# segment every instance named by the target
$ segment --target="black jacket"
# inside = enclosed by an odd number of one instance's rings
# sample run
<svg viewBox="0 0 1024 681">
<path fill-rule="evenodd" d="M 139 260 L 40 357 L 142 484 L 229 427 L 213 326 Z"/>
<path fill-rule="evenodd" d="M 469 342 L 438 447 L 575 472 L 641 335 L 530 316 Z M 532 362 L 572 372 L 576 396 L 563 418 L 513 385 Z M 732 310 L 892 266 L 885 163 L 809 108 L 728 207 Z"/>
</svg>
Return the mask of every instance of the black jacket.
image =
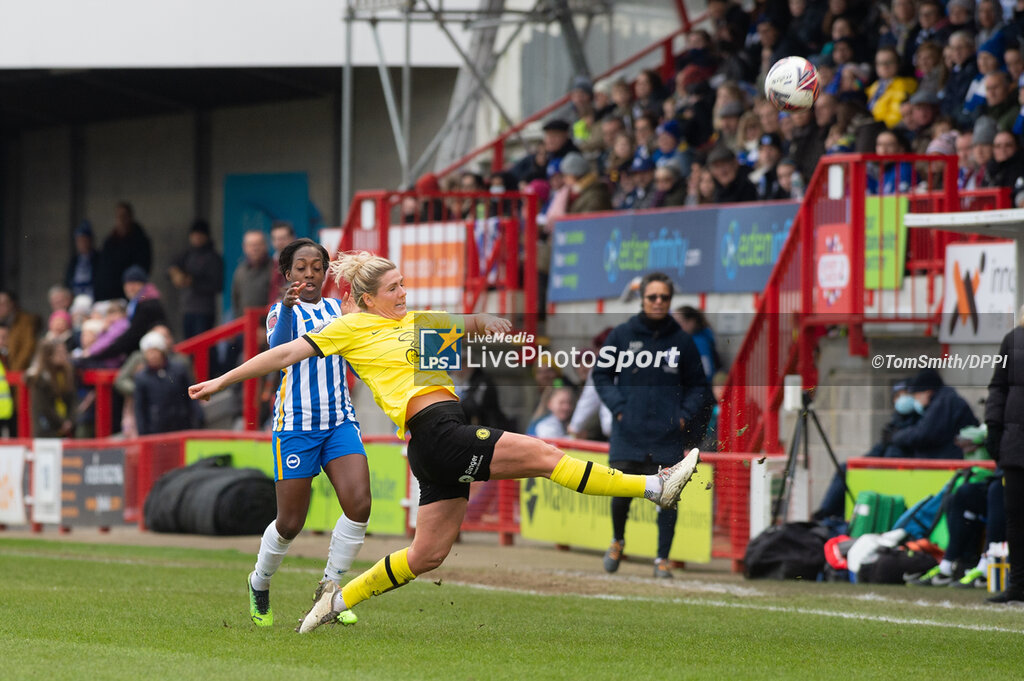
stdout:
<svg viewBox="0 0 1024 681">
<path fill-rule="evenodd" d="M 963 110 L 968 90 L 972 82 L 978 74 L 973 56 L 965 64 L 952 69 L 946 82 L 939 94 L 940 98 L 940 110 L 943 115 L 952 118 L 958 122 L 964 124 L 972 117 Z"/>
<path fill-rule="evenodd" d="M 758 201 L 758 195 L 757 188 L 752 184 L 748 178 L 746 169 L 740 168 L 735 179 L 729 185 L 721 186 L 716 179 L 713 200 L 716 203 L 734 203 L 752 201 Z"/>
<path fill-rule="evenodd" d="M 133 223 L 129 233 L 122 237 L 112 233 L 104 241 L 94 273 L 94 300 L 106 300 L 124 297 L 122 275 L 131 265 L 139 265 L 147 273 L 151 272 L 152 252 L 150 239 L 139 224 Z"/>
<path fill-rule="evenodd" d="M 181 307 L 183 313 L 214 315 L 216 311 L 216 297 L 223 287 L 223 260 L 210 242 L 204 246 L 199 248 L 191 247 L 178 256 L 174 264 L 192 279 L 191 285 L 184 289 Z"/>
<path fill-rule="evenodd" d="M 610 460 L 650 461 L 664 465 L 674 464 L 684 456 L 687 449 L 698 445 L 705 433 L 714 403 L 714 398 L 708 385 L 699 352 L 691 337 L 670 316 L 652 328 L 638 314 L 614 329 L 609 335 L 599 355 L 599 362 L 592 372 L 594 384 L 602 401 L 614 415 L 610 445 Z M 603 359 L 613 353 L 608 349 L 613 348 L 615 357 L 625 351 L 633 350 L 635 358 L 644 350 L 656 358 L 658 351 L 674 351 L 678 353 L 674 366 L 663 359 L 658 367 L 651 365 L 645 368 L 627 367 L 616 373 L 615 366 L 602 367 Z M 685 420 L 685 429 L 680 429 L 680 418 Z"/>
<path fill-rule="evenodd" d="M 996 367 L 991 378 L 985 410 L 985 420 L 989 432 L 986 444 L 990 454 L 1002 468 L 1024 469 L 1024 327 L 1017 326 L 1003 338 L 999 353 L 1007 358 L 1004 366 Z"/>
<path fill-rule="evenodd" d="M 1007 187 L 1012 188 L 1016 187 L 1018 180 L 1024 177 L 1024 155 L 1019 151 L 1003 162 L 998 162 L 993 159 L 986 164 L 985 171 L 985 185 L 992 187 Z"/>
<path fill-rule="evenodd" d="M 963 427 L 978 425 L 978 421 L 965 400 L 950 386 L 943 386 L 935 391 L 920 420 L 915 424 L 893 434 L 892 443 L 912 453 L 913 458 L 946 459 L 963 459 L 963 451 L 955 444 L 954 439 Z"/>
<path fill-rule="evenodd" d="M 135 389 L 134 393 L 136 422 L 139 435 L 168 432 L 199 427 L 202 423 L 202 411 L 197 408 L 198 403 L 191 400 L 188 396 L 187 390 L 192 381 L 190 369 L 175 361 L 169 361 L 165 368 L 155 369 L 148 366 L 135 377 Z"/>
</svg>

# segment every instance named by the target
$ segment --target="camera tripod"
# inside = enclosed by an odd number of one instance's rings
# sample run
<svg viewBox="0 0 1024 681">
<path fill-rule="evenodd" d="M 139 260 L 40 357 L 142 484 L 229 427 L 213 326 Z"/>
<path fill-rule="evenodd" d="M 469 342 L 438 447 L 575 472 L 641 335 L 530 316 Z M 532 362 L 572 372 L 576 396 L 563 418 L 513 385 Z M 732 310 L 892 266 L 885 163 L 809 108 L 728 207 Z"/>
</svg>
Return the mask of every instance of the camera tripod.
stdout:
<svg viewBox="0 0 1024 681">
<path fill-rule="evenodd" d="M 837 474 L 842 481 L 846 495 L 854 502 L 854 497 L 846 482 L 845 473 L 837 459 L 812 405 L 813 399 L 813 389 L 802 390 L 801 397 L 802 406 L 794 427 L 782 479 L 782 484 L 773 502 L 772 513 L 772 526 L 781 518 L 784 522 L 787 518 L 794 479 L 799 461 L 799 450 L 802 443 L 803 463 L 805 469 L 809 464 L 809 422 L 813 421 L 814 426 L 825 447 Z"/>
</svg>

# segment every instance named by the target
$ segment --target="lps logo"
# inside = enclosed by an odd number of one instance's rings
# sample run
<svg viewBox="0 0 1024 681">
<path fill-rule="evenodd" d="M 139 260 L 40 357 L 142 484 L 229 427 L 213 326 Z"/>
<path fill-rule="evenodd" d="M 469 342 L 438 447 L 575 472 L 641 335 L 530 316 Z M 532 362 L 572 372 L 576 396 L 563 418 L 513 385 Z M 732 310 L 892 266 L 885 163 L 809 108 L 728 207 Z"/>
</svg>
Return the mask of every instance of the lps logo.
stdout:
<svg viewBox="0 0 1024 681">
<path fill-rule="evenodd" d="M 419 329 L 419 369 L 435 371 L 456 371 L 462 368 L 460 348 L 460 339 L 464 334 L 453 327 L 449 330 L 443 329 Z"/>
<path fill-rule="evenodd" d="M 299 465 L 300 461 L 299 455 L 294 454 L 290 454 L 285 460 L 285 465 L 290 469 L 295 469 Z"/>
</svg>

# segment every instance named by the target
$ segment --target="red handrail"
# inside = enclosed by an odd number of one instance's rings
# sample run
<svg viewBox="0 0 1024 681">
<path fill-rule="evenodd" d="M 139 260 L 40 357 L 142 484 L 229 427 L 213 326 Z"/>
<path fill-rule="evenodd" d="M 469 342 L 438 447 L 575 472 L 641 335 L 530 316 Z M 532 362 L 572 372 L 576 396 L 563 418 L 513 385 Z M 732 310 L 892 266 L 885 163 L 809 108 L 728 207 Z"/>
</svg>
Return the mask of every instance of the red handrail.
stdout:
<svg viewBox="0 0 1024 681">
<path fill-rule="evenodd" d="M 926 309 L 920 313 L 913 308 L 915 279 L 910 278 L 909 315 L 901 304 L 901 291 L 894 282 L 884 287 L 882 272 L 870 286 L 865 278 L 865 233 L 869 170 L 893 168 L 895 189 L 878 181 L 880 195 L 904 200 L 913 212 L 945 212 L 1010 205 L 1007 190 L 999 188 L 960 193 L 956 187 L 957 161 L 955 156 L 839 154 L 821 158 L 763 294 L 757 302 L 755 315 L 733 363 L 723 399 L 720 431 L 723 450 L 746 452 L 781 452 L 778 434 L 778 411 L 782 401 L 784 376 L 795 371 L 800 374 L 804 389 L 815 387 L 818 381 L 813 352 L 826 325 L 848 325 L 851 355 L 867 354 L 862 325 L 866 322 L 899 322 L 923 324 L 928 334 L 941 315 L 941 291 L 937 291 L 944 262 L 947 243 L 977 239 L 949 233 L 916 230 L 906 245 L 922 249 L 924 257 L 912 258 L 907 250 L 906 263 L 893 257 L 893 282 L 898 281 L 905 267 L 925 275 L 928 296 Z M 850 311 L 839 314 L 815 314 L 815 229 L 832 223 L 850 227 Z M 904 172 L 910 177 L 905 188 L 897 182 Z"/>
<path fill-rule="evenodd" d="M 343 228 L 337 251 L 366 250 L 390 257 L 389 231 L 393 226 L 428 230 L 439 223 L 460 224 L 466 233 L 465 278 L 461 313 L 476 312 L 488 293 L 498 293 L 499 314 L 523 314 L 522 330 L 535 335 L 539 300 L 536 256 L 538 235 L 537 218 L 539 210 L 537 195 L 529 192 L 507 192 L 497 195 L 486 192 L 408 192 L 375 190 L 356 193 Z M 475 240 L 475 230 L 481 220 L 495 220 L 499 236 L 486 252 L 481 252 Z M 397 211 L 404 199 L 413 199 L 417 206 L 415 219 L 411 221 Z M 514 292 L 523 291 L 521 309 L 513 309 Z M 333 282 L 328 282 L 325 293 L 339 294 Z M 471 217 L 464 217 L 463 203 L 469 202 Z M 489 278 L 488 272 L 497 271 L 497 278 Z"/>
<path fill-rule="evenodd" d="M 174 350 L 191 356 L 197 381 L 203 381 L 209 378 L 209 351 L 216 343 L 231 339 L 241 334 L 243 338 L 243 358 L 247 359 L 258 353 L 263 334 L 262 319 L 266 313 L 265 308 L 248 308 L 243 316 L 176 344 Z M 95 388 L 96 392 L 94 421 L 95 437 L 100 438 L 110 436 L 113 408 L 113 384 L 118 373 L 118 369 L 83 369 L 78 374 L 81 384 Z M 17 415 L 18 437 L 31 438 L 33 431 L 30 396 L 23 372 L 8 372 L 7 379 L 14 393 Z M 246 381 L 243 385 L 243 421 L 247 430 L 259 430 L 256 381 Z"/>
<path fill-rule="evenodd" d="M 568 104 L 570 95 L 566 94 L 551 104 L 534 113 L 486 144 L 475 149 L 437 173 L 437 177 L 444 177 L 457 170 L 485 152 L 492 151 L 493 155 L 492 168 L 497 169 L 504 168 L 504 146 L 508 138 L 519 133 L 529 124 L 542 119 L 549 114 Z M 691 21 L 685 14 L 685 9 L 681 18 L 683 26 L 669 35 L 595 77 L 595 81 L 602 80 L 625 69 L 646 57 L 659 51 L 664 55 L 658 69 L 664 80 L 669 80 L 674 70 L 673 42 L 680 36 L 685 35 L 693 26 L 707 19 L 708 11 L 703 12 Z"/>
</svg>

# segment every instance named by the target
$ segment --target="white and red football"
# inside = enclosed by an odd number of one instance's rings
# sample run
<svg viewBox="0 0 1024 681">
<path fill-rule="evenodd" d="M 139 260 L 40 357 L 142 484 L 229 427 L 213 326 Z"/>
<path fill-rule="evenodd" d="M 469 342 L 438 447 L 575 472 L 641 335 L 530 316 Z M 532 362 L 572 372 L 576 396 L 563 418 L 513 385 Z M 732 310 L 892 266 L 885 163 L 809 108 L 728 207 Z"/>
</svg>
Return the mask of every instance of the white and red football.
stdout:
<svg viewBox="0 0 1024 681">
<path fill-rule="evenodd" d="M 790 56 L 777 61 L 771 68 L 766 77 L 764 87 L 766 97 L 779 111 L 796 111 L 807 110 L 813 107 L 819 93 L 819 83 L 817 70 L 811 63 L 802 57 Z"/>
</svg>

